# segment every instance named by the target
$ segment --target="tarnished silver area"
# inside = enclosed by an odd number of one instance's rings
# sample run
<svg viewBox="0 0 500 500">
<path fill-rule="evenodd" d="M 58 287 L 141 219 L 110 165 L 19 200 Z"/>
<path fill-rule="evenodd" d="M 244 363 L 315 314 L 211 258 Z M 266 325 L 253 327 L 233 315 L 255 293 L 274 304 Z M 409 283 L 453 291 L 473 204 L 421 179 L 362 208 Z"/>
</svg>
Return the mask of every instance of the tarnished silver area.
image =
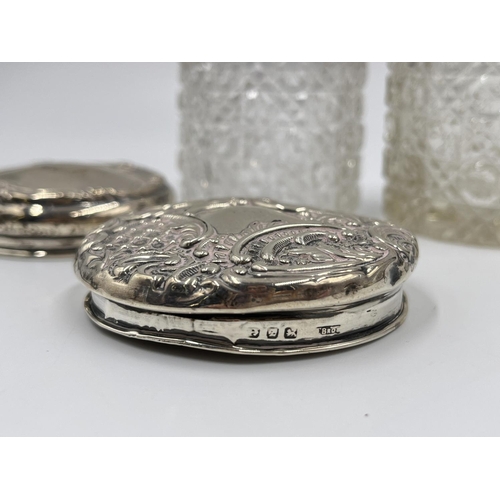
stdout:
<svg viewBox="0 0 500 500">
<path fill-rule="evenodd" d="M 270 200 L 228 199 L 169 205 L 127 215 L 106 223 L 88 235 L 79 249 L 75 265 L 76 273 L 93 292 L 87 299 L 86 310 L 98 324 L 117 333 L 144 339 L 239 353 L 294 354 L 343 348 L 372 340 L 390 331 L 403 321 L 406 311 L 406 302 L 401 287 L 415 266 L 418 253 L 417 242 L 411 234 L 386 222 L 301 207 L 284 206 Z"/>
<path fill-rule="evenodd" d="M 42 257 L 48 255 L 64 255 L 74 253 L 85 234 L 109 219 L 137 209 L 172 201 L 171 191 L 162 177 L 145 168 L 123 163 L 109 164 L 41 163 L 22 167 L 0 171 L 0 254 L 6 255 Z"/>
</svg>

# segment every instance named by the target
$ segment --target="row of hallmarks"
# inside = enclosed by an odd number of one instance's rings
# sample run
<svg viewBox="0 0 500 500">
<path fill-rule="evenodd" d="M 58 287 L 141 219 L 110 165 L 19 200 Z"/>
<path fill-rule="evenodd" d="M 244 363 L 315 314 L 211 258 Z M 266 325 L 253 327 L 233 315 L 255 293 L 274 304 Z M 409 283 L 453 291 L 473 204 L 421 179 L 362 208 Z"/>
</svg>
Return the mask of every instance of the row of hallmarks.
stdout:
<svg viewBox="0 0 500 500">
<path fill-rule="evenodd" d="M 261 334 L 269 339 L 276 339 L 280 338 L 280 328 L 276 327 L 270 327 L 266 329 L 256 328 L 258 327 L 253 327 L 249 329 L 249 338 L 260 338 Z M 321 335 L 331 335 L 340 334 L 340 325 L 329 325 L 325 326 L 321 326 L 317 327 L 317 333 Z M 286 339 L 293 339 L 297 338 L 298 334 L 298 328 L 288 326 L 281 329 L 283 338 Z"/>
</svg>

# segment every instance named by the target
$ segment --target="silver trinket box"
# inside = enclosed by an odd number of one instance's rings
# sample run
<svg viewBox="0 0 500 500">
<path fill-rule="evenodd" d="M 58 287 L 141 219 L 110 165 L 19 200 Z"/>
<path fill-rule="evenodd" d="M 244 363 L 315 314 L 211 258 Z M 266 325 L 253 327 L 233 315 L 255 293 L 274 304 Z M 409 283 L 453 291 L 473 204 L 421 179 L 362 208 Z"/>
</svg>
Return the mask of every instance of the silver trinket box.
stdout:
<svg viewBox="0 0 500 500">
<path fill-rule="evenodd" d="M 379 338 L 391 332 L 403 322 L 407 312 L 407 301 L 401 287 L 416 266 L 418 246 L 412 234 L 387 222 L 301 207 L 282 205 L 267 199 L 226 199 L 169 205 L 127 215 L 107 222 L 87 236 L 78 250 L 75 266 L 76 274 L 90 290 L 85 303 L 87 313 L 94 322 L 107 330 L 130 337 L 164 343 L 240 354 L 279 355 L 314 353 L 356 346 Z"/>
<path fill-rule="evenodd" d="M 25 256 L 42 257 L 48 255 L 65 255 L 74 253 L 85 235 L 108 219 L 144 207 L 172 202 L 171 190 L 162 177 L 145 168 L 123 163 L 110 164 L 42 163 L 13 169 L 0 171 L 0 254 L 14 256 Z"/>
</svg>

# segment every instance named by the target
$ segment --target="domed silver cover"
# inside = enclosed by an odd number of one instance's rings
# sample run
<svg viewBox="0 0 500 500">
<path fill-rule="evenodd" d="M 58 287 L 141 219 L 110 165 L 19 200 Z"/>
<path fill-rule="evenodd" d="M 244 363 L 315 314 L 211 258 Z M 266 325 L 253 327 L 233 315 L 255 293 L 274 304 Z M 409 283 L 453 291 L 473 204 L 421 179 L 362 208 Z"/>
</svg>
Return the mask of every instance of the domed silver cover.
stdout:
<svg viewBox="0 0 500 500">
<path fill-rule="evenodd" d="M 415 267 L 418 251 L 417 242 L 410 233 L 387 222 L 294 206 L 284 206 L 270 200 L 226 199 L 169 205 L 120 217 L 106 223 L 88 235 L 79 249 L 75 265 L 76 273 L 93 292 L 87 301 L 87 310 L 99 324 L 118 333 L 158 341 L 233 352 L 265 354 L 289 354 L 336 349 L 372 340 L 394 329 L 404 318 L 406 303 L 401 286 Z"/>
<path fill-rule="evenodd" d="M 162 177 L 145 168 L 123 163 L 109 164 L 41 163 L 12 169 L 0 171 L 0 254 L 39 257 L 51 254 L 72 254 L 79 245 L 84 235 L 107 220 L 132 210 L 172 201 L 171 191 Z"/>
</svg>

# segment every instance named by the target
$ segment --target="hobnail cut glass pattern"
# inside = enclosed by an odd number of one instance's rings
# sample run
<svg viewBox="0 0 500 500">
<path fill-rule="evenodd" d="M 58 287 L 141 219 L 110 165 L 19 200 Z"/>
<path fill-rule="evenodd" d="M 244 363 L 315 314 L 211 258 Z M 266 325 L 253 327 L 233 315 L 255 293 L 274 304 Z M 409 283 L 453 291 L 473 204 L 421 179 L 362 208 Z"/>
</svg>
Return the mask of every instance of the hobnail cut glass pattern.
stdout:
<svg viewBox="0 0 500 500">
<path fill-rule="evenodd" d="M 362 89 L 365 79 L 365 63 L 182 63 L 181 68 L 182 89 L 179 101 L 181 112 L 181 137 L 180 166 L 183 177 L 183 199 L 203 199 L 232 196 L 273 198 L 287 203 L 302 204 L 331 209 L 355 209 L 358 201 L 358 175 L 362 137 Z"/>
<path fill-rule="evenodd" d="M 386 124 L 386 148 L 384 165 L 387 181 L 384 200 L 386 212 L 390 218 L 413 231 L 441 239 L 483 245 L 500 245 L 500 63 L 392 63 L 390 67 L 387 92 L 387 103 L 389 107 Z"/>
</svg>

